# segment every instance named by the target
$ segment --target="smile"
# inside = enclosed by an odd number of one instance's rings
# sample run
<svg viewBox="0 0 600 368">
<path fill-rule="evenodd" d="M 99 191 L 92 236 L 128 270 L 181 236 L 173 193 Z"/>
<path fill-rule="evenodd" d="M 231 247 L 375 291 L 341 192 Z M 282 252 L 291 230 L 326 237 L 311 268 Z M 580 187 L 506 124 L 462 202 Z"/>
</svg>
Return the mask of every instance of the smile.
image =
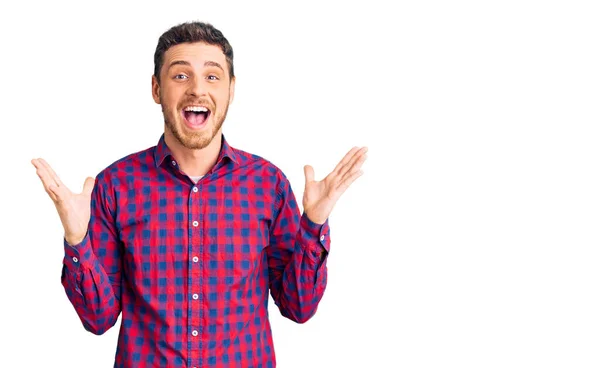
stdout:
<svg viewBox="0 0 600 368">
<path fill-rule="evenodd" d="M 203 106 L 188 106 L 181 110 L 184 121 L 188 127 L 192 129 L 196 129 L 204 127 L 210 116 L 211 112 L 207 107 Z"/>
</svg>

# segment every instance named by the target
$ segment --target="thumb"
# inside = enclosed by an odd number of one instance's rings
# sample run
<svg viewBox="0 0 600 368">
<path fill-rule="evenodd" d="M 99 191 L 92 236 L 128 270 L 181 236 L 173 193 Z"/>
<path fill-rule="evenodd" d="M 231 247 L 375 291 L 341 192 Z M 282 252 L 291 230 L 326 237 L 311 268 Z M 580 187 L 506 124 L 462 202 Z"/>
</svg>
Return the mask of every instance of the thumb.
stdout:
<svg viewBox="0 0 600 368">
<path fill-rule="evenodd" d="M 313 167 L 309 165 L 305 165 L 304 168 L 304 172 L 306 180 L 306 183 L 314 181 L 314 171 Z"/>
<path fill-rule="evenodd" d="M 94 187 L 95 179 L 91 177 L 87 177 L 84 184 L 83 189 L 83 193 L 91 197 L 92 192 Z"/>
</svg>

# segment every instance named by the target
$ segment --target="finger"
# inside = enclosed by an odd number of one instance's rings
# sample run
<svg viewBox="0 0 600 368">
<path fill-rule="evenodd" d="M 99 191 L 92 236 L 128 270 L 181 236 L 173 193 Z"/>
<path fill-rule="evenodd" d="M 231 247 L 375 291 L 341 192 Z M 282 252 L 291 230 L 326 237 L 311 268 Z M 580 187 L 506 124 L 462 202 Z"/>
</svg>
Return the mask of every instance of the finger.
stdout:
<svg viewBox="0 0 600 368">
<path fill-rule="evenodd" d="M 365 154 L 360 155 L 348 169 L 341 177 L 340 182 L 343 182 L 348 177 L 352 175 L 356 172 L 359 171 L 366 160 L 368 156 Z"/>
<path fill-rule="evenodd" d="M 55 189 L 54 184 L 52 179 L 48 177 L 48 175 L 44 168 L 43 168 L 36 170 L 37 177 L 38 176 L 41 180 L 43 185 L 46 192 L 51 198 L 53 201 L 57 201 L 57 197 L 55 193 L 54 192 Z"/>
<path fill-rule="evenodd" d="M 83 193 L 90 198 L 94 187 L 95 181 L 95 179 L 91 177 L 87 177 L 84 183 L 83 189 Z"/>
<path fill-rule="evenodd" d="M 40 162 L 42 166 L 44 166 L 48 172 L 50 176 L 54 181 L 55 182 L 57 187 L 59 187 L 63 185 L 63 184 L 59 177 L 58 176 L 49 164 L 42 158 L 40 158 L 39 161 Z"/>
<path fill-rule="evenodd" d="M 363 175 L 364 171 L 360 170 L 348 177 L 343 181 L 340 183 L 336 189 L 339 191 L 341 191 L 340 195 L 359 177 Z"/>
<path fill-rule="evenodd" d="M 56 185 L 55 181 L 54 180 L 51 176 L 46 167 L 42 165 L 38 160 L 36 163 L 37 164 L 37 168 L 36 173 L 41 180 L 45 188 L 48 189 L 48 187 L 52 185 Z"/>
<path fill-rule="evenodd" d="M 343 158 L 336 166 L 332 172 L 332 174 L 336 175 L 340 172 L 338 171 L 349 162 L 353 156 L 359 149 L 360 148 L 355 146 L 350 150 L 347 153 Z"/>
<path fill-rule="evenodd" d="M 52 168 L 44 159 L 40 158 L 39 159 L 38 161 L 42 164 L 41 165 L 45 167 L 48 172 L 50 176 L 54 181 L 57 187 L 59 187 L 63 186 L 63 184 L 58 176 L 54 171 Z"/>
<path fill-rule="evenodd" d="M 305 180 L 305 184 L 307 184 L 310 182 L 314 181 L 314 171 L 313 167 L 309 165 L 305 165 L 304 168 Z"/>
<path fill-rule="evenodd" d="M 50 185 L 48 188 L 48 190 L 46 191 L 54 202 L 57 203 L 59 202 L 59 192 L 58 188 L 54 185 Z"/>
<path fill-rule="evenodd" d="M 357 161 L 361 160 L 368 150 L 367 147 L 362 147 L 357 151 L 355 152 L 350 161 L 349 161 L 339 169 L 338 173 L 338 177 L 343 178 L 348 171 L 352 169 L 352 168 L 356 163 Z"/>
<path fill-rule="evenodd" d="M 36 169 L 39 170 L 46 170 L 45 168 L 39 160 L 40 159 L 32 159 L 31 162 Z"/>
<path fill-rule="evenodd" d="M 63 198 L 66 198 L 69 192 L 68 188 L 58 179 L 58 185 L 55 176 L 54 178 L 49 170 L 49 165 L 42 159 L 38 159 L 31 162 L 38 168 L 36 172 L 42 181 L 43 184 L 46 191 L 53 201 L 58 202 Z"/>
</svg>

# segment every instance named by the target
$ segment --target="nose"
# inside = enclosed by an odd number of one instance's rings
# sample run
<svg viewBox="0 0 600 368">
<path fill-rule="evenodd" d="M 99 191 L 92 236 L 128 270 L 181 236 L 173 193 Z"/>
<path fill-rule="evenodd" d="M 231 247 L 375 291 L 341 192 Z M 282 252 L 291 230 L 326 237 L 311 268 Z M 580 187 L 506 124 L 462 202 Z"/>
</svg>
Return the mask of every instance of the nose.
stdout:
<svg viewBox="0 0 600 368">
<path fill-rule="evenodd" d="M 198 97 L 206 95 L 206 88 L 205 81 L 201 78 L 193 77 L 190 81 L 189 86 L 188 84 L 187 94 L 194 97 Z"/>
</svg>

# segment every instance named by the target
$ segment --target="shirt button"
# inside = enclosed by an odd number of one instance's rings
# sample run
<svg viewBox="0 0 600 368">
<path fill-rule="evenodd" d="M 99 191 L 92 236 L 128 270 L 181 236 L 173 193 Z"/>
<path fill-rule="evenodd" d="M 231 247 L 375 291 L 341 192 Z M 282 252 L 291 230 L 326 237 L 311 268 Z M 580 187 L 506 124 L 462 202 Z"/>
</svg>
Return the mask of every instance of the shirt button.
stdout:
<svg viewBox="0 0 600 368">
<path fill-rule="evenodd" d="M 323 235 L 321 235 L 320 239 L 322 242 L 325 238 L 325 236 Z"/>
<path fill-rule="evenodd" d="M 73 262 L 77 263 L 78 262 L 78 258 L 76 257 L 72 257 Z"/>
<path fill-rule="evenodd" d="M 192 191 L 193 189 L 193 192 L 198 192 L 198 188 L 197 187 L 193 187 Z"/>
<path fill-rule="evenodd" d="M 198 262 L 198 258 L 199 257 L 195 256 L 192 258 L 193 262 L 197 263 Z"/>
<path fill-rule="evenodd" d="M 174 161 L 171 162 L 173 166 L 176 166 L 176 161 L 172 160 Z"/>
<path fill-rule="evenodd" d="M 197 300 L 198 298 L 198 294 L 193 294 L 192 296 L 194 300 Z"/>
<path fill-rule="evenodd" d="M 198 335 L 198 331 L 197 330 L 193 330 L 192 333 L 193 336 L 197 336 Z"/>
<path fill-rule="evenodd" d="M 197 227 L 199 223 L 197 222 L 199 221 L 193 221 L 193 223 L 192 223 L 194 227 Z"/>
</svg>

